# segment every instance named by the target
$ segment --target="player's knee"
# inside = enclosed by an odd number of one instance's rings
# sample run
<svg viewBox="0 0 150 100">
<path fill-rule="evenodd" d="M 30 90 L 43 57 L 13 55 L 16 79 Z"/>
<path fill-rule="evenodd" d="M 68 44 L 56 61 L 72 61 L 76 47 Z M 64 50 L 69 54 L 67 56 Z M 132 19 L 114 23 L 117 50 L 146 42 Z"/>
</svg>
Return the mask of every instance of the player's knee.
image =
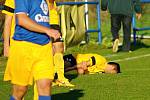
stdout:
<svg viewBox="0 0 150 100">
<path fill-rule="evenodd" d="M 53 43 L 54 47 L 54 52 L 57 53 L 63 53 L 64 51 L 64 46 L 62 42 L 56 42 L 58 43 Z"/>
<path fill-rule="evenodd" d="M 37 86 L 39 94 L 40 95 L 49 95 L 50 93 L 50 89 L 52 81 L 48 79 L 44 79 L 46 80 L 38 80 L 37 82 Z"/>
<path fill-rule="evenodd" d="M 56 52 L 63 53 L 64 53 L 64 49 L 62 48 L 61 48 Z"/>
<path fill-rule="evenodd" d="M 62 47 L 58 47 L 55 49 L 55 53 L 63 53 L 64 52 L 64 48 Z"/>
<path fill-rule="evenodd" d="M 13 96 L 19 99 L 20 100 L 21 100 L 27 91 L 27 86 L 22 86 L 14 85 L 13 88 Z"/>
<path fill-rule="evenodd" d="M 42 89 L 46 89 L 44 88 L 50 87 L 51 83 L 50 81 L 43 81 L 45 82 L 41 82 L 39 85 L 39 87 Z"/>
</svg>

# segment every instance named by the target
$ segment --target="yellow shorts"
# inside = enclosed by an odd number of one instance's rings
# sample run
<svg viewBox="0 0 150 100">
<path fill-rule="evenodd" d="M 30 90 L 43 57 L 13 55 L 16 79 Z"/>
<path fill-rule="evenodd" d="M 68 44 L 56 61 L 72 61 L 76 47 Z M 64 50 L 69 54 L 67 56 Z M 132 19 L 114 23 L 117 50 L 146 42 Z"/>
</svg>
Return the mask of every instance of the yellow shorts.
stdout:
<svg viewBox="0 0 150 100">
<path fill-rule="evenodd" d="M 11 45 L 9 58 L 7 64 L 4 76 L 4 81 L 12 80 L 11 81 L 12 84 L 22 85 L 20 86 L 25 86 L 30 84 L 31 85 L 34 77 L 34 80 L 45 79 L 53 79 L 54 75 L 53 57 L 52 50 L 52 44 L 51 42 L 43 46 L 42 45 L 34 44 L 29 42 L 21 41 L 14 41 L 12 45 Z"/>
</svg>

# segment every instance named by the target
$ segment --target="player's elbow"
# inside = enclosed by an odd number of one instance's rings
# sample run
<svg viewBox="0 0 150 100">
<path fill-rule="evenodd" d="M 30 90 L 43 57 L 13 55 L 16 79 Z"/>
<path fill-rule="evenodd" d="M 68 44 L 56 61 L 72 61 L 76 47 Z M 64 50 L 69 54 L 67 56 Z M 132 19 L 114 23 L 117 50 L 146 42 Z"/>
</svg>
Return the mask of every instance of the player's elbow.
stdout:
<svg viewBox="0 0 150 100">
<path fill-rule="evenodd" d="M 23 19 L 19 17 L 17 17 L 17 23 L 19 26 L 23 26 Z"/>
<path fill-rule="evenodd" d="M 23 13 L 24 14 L 16 14 L 16 21 L 19 26 L 24 26 L 24 22 L 26 21 L 26 17 L 27 15 Z"/>
</svg>

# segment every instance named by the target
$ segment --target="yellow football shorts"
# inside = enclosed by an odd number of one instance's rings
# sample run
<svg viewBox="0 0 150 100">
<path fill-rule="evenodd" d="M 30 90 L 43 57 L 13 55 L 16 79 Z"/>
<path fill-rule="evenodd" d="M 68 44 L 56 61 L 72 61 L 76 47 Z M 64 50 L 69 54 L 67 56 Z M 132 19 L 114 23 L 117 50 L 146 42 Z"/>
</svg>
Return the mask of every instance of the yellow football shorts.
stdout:
<svg viewBox="0 0 150 100">
<path fill-rule="evenodd" d="M 10 48 L 10 53 L 6 68 L 4 76 L 4 81 L 12 80 L 11 81 L 12 84 L 22 85 L 20 86 L 25 86 L 30 84 L 31 85 L 33 81 L 33 79 L 34 77 L 34 80 L 45 79 L 53 79 L 54 75 L 53 57 L 52 50 L 52 44 L 51 42 L 43 46 L 42 45 L 34 44 L 29 42 L 21 41 L 14 41 Z"/>
</svg>

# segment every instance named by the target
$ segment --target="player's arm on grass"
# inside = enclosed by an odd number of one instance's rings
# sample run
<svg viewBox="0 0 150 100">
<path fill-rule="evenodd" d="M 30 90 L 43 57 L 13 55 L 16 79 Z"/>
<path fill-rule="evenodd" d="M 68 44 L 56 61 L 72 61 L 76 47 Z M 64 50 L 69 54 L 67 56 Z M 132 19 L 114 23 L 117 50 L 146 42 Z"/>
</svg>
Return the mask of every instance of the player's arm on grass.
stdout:
<svg viewBox="0 0 150 100">
<path fill-rule="evenodd" d="M 49 36 L 54 38 L 55 39 L 59 38 L 60 36 L 60 35 L 59 31 L 52 29 L 50 29 L 41 25 L 40 25 L 28 17 L 26 13 L 18 13 L 20 14 L 16 14 L 16 17 L 18 21 L 18 25 L 19 25 L 31 31 L 42 33 L 45 33 Z"/>
<path fill-rule="evenodd" d="M 70 67 L 64 68 L 65 73 L 66 72 L 74 70 L 77 70 L 77 65 L 75 65 Z"/>
<path fill-rule="evenodd" d="M 89 63 L 85 62 L 80 62 L 82 63 L 78 63 L 78 64 L 71 67 L 69 67 L 65 68 L 65 72 L 71 71 L 74 70 L 78 70 L 76 71 L 80 74 L 84 74 L 84 73 L 87 69 L 88 65 L 87 64 Z"/>
<path fill-rule="evenodd" d="M 12 21 L 13 16 L 7 15 L 6 13 L 5 18 L 5 20 L 3 33 L 4 43 L 4 56 L 7 57 L 8 57 L 9 52 L 10 40 L 11 29 Z"/>
</svg>

